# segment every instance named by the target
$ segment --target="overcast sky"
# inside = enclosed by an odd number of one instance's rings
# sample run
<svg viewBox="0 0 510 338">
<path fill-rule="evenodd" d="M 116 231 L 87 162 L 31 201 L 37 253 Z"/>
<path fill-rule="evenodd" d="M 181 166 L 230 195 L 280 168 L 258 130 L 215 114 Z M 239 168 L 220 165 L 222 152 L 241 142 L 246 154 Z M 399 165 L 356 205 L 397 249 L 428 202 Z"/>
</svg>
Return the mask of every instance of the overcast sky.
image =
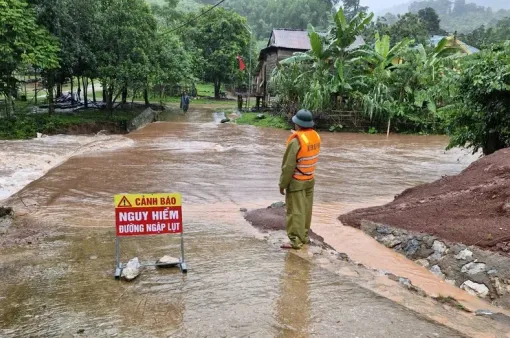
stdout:
<svg viewBox="0 0 510 338">
<path fill-rule="evenodd" d="M 365 6 L 369 6 L 372 10 L 376 11 L 377 10 L 386 9 L 394 6 L 395 5 L 406 3 L 411 1 L 407 0 L 361 0 L 361 5 Z"/>
</svg>

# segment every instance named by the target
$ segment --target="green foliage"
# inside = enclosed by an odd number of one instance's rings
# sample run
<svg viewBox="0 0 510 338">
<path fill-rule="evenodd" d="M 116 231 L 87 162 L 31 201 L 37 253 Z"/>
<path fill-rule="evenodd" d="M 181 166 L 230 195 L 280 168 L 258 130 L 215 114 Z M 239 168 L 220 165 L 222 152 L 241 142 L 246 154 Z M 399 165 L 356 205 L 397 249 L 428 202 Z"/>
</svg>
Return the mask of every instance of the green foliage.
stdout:
<svg viewBox="0 0 510 338">
<path fill-rule="evenodd" d="M 15 117 L 3 118 L 0 124 L 0 139 L 23 139 L 34 138 L 38 132 L 46 134 L 65 133 L 71 127 L 86 124 L 117 123 L 120 126 L 127 126 L 127 123 L 141 112 L 138 110 L 120 110 L 113 115 L 103 111 L 82 112 L 71 114 L 56 114 L 52 115 L 40 114 L 19 114 Z"/>
<path fill-rule="evenodd" d="M 258 113 L 243 113 L 240 117 L 235 120 L 236 124 L 243 125 L 252 125 L 260 127 L 269 127 L 290 130 L 291 128 L 290 124 L 282 117 L 278 115 L 271 116 L 266 118 L 262 119 L 257 118 Z"/>
<path fill-rule="evenodd" d="M 336 132 L 340 131 L 345 127 L 341 124 L 334 124 L 330 126 L 329 129 L 330 132 Z"/>
<path fill-rule="evenodd" d="M 331 13 L 332 5 L 331 0 L 252 0 L 248 1 L 244 0 L 230 0 L 225 2 L 224 6 L 229 9 L 233 10 L 239 14 L 246 17 L 248 23 L 252 28 L 258 39 L 267 39 L 273 28 L 305 29 L 309 23 L 320 28 L 325 28 L 328 24 L 328 17 Z M 202 1 L 205 3 L 211 4 L 217 1 Z"/>
<path fill-rule="evenodd" d="M 409 12 L 416 13 L 426 8 L 433 8 L 438 15 L 443 29 L 452 34 L 455 32 L 466 34 L 481 26 L 487 26 L 510 15 L 510 5 L 506 5 L 507 10 L 503 9 L 495 10 L 497 8 L 503 8 L 503 6 L 492 6 L 496 3 L 491 4 L 490 1 L 479 1 L 478 4 L 472 3 L 467 3 L 466 0 L 426 0 L 422 1 L 415 1 L 409 7 Z"/>
<path fill-rule="evenodd" d="M 398 131 L 425 132 L 441 132 L 441 127 L 436 109 L 446 104 L 448 91 L 438 85 L 443 79 L 443 75 L 450 72 L 457 66 L 458 48 L 450 46 L 449 40 L 444 39 L 434 48 L 427 47 L 422 44 L 415 45 L 415 41 L 405 38 L 393 44 L 390 35 L 380 35 L 376 32 L 373 44 L 354 49 L 350 47 L 355 38 L 365 30 L 371 18 L 360 13 L 349 22 L 340 8 L 334 19 L 334 23 L 326 35 L 320 35 L 310 26 L 309 33 L 313 50 L 306 53 L 296 53 L 291 57 L 281 62 L 273 74 L 271 85 L 283 110 L 291 113 L 302 107 L 307 108 L 323 117 L 336 110 L 361 111 L 372 121 L 379 125 L 385 121 Z"/>
<path fill-rule="evenodd" d="M 368 131 L 369 134 L 377 134 L 378 132 L 378 130 L 374 127 L 370 127 Z"/>
<path fill-rule="evenodd" d="M 468 44 L 476 47 L 480 49 L 488 47 L 492 44 L 501 43 L 505 41 L 510 39 L 510 16 L 509 16 L 501 20 L 491 27 L 487 27 L 483 25 L 469 33 L 460 35 L 459 38 L 464 41 Z"/>
<path fill-rule="evenodd" d="M 443 33 L 440 27 L 440 21 L 439 17 L 433 8 L 429 7 L 428 7 L 418 11 L 418 16 L 420 19 L 425 25 L 427 29 L 428 34 L 430 35 L 439 34 Z"/>
<path fill-rule="evenodd" d="M 359 13 L 352 19 L 347 21 L 342 8 L 333 17 L 334 24 L 330 27 L 326 36 L 321 37 L 310 24 L 309 33 L 312 43 L 312 50 L 306 53 L 297 53 L 292 57 L 280 62 L 271 79 L 271 86 L 278 94 L 278 101 L 288 113 L 297 110 L 297 101 L 305 108 L 316 111 L 331 109 L 336 99 L 351 91 L 356 84 L 360 77 L 353 73 L 355 66 L 359 61 L 356 57 L 356 48 L 350 48 L 361 33 L 373 18 L 372 14 L 367 16 L 363 11 Z"/>
<path fill-rule="evenodd" d="M 12 114 L 12 97 L 16 91 L 17 81 L 14 72 L 30 65 L 40 68 L 47 69 L 55 69 L 58 65 L 58 57 L 57 59 L 58 46 L 54 38 L 52 38 L 44 28 L 37 24 L 34 10 L 28 6 L 27 1 L 21 0 L 0 0 L 0 44 L 0 92 L 6 99 L 7 115 Z"/>
<path fill-rule="evenodd" d="M 116 100 L 124 89 L 130 87 L 134 89 L 145 87 L 152 69 L 151 58 L 155 46 L 156 36 L 156 21 L 144 0 L 133 0 L 129 1 L 117 0 L 101 0 L 98 22 L 102 32 L 97 38 L 97 45 L 96 52 L 98 63 L 98 76 L 103 87 L 106 91 L 108 108 L 112 109 Z"/>
<path fill-rule="evenodd" d="M 495 46 L 478 54 L 473 55 L 463 61 L 462 70 L 458 73 L 453 73 L 446 84 L 450 88 L 450 104 L 441 110 L 446 130 L 451 137 L 450 147 L 463 146 L 472 147 L 474 152 L 482 148 L 483 154 L 490 154 L 502 148 L 510 146 L 510 42 L 502 45 Z"/>
<path fill-rule="evenodd" d="M 236 57 L 239 55 L 249 55 L 249 45 L 250 35 L 246 28 L 246 19 L 234 12 L 221 8 L 217 8 L 207 14 L 207 20 L 200 20 L 186 32 L 187 41 L 189 42 L 189 50 L 196 55 L 193 63 L 197 73 L 201 75 L 205 81 L 213 82 L 215 86 L 215 97 L 220 98 L 220 88 L 222 83 L 231 83 L 242 76 Z"/>
</svg>

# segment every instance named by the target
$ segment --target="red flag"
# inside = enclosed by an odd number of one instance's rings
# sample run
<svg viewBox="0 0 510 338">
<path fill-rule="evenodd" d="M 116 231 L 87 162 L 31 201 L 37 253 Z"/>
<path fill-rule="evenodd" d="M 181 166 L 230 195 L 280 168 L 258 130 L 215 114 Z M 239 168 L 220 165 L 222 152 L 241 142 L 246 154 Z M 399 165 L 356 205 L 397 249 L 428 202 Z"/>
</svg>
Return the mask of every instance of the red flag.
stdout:
<svg viewBox="0 0 510 338">
<path fill-rule="evenodd" d="M 241 56 L 237 56 L 237 60 L 239 61 L 239 69 L 242 71 L 244 71 L 246 67 L 246 66 L 242 57 Z"/>
</svg>

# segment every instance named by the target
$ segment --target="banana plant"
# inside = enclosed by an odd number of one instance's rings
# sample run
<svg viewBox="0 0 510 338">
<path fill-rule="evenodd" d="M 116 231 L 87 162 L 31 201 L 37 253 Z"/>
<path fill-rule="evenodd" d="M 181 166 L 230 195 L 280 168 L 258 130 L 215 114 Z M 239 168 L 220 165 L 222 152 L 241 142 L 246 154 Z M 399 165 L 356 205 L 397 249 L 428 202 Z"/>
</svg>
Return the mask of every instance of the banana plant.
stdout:
<svg viewBox="0 0 510 338">
<path fill-rule="evenodd" d="M 399 67 L 403 56 L 413 41 L 407 38 L 399 42 L 395 46 L 391 47 L 390 38 L 387 34 L 382 36 L 376 33 L 375 40 L 375 44 L 373 49 L 367 49 L 359 50 L 358 52 L 366 66 L 368 77 L 372 83 L 371 88 L 364 96 L 363 101 L 364 110 L 369 116 L 371 120 L 375 114 L 386 116 L 388 120 L 387 135 L 389 136 L 391 120 L 394 115 L 398 110 L 394 109 L 398 100 L 398 96 L 394 83 L 394 75 L 395 69 Z"/>
</svg>

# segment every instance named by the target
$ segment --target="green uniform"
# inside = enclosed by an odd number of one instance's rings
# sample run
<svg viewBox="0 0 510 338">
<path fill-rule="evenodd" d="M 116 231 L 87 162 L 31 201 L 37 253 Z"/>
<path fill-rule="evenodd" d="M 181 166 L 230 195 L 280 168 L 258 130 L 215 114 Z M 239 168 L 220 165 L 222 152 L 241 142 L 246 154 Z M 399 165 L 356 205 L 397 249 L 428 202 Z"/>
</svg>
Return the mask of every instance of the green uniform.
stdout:
<svg viewBox="0 0 510 338">
<path fill-rule="evenodd" d="M 292 247 L 298 249 L 309 242 L 309 230 L 311 225 L 313 200 L 315 180 L 304 181 L 300 181 L 293 178 L 294 171 L 297 164 L 297 155 L 300 149 L 299 139 L 293 139 L 289 144 L 283 157 L 282 170 L 279 184 L 280 188 L 285 189 L 286 193 L 287 223 L 286 228 Z"/>
</svg>

